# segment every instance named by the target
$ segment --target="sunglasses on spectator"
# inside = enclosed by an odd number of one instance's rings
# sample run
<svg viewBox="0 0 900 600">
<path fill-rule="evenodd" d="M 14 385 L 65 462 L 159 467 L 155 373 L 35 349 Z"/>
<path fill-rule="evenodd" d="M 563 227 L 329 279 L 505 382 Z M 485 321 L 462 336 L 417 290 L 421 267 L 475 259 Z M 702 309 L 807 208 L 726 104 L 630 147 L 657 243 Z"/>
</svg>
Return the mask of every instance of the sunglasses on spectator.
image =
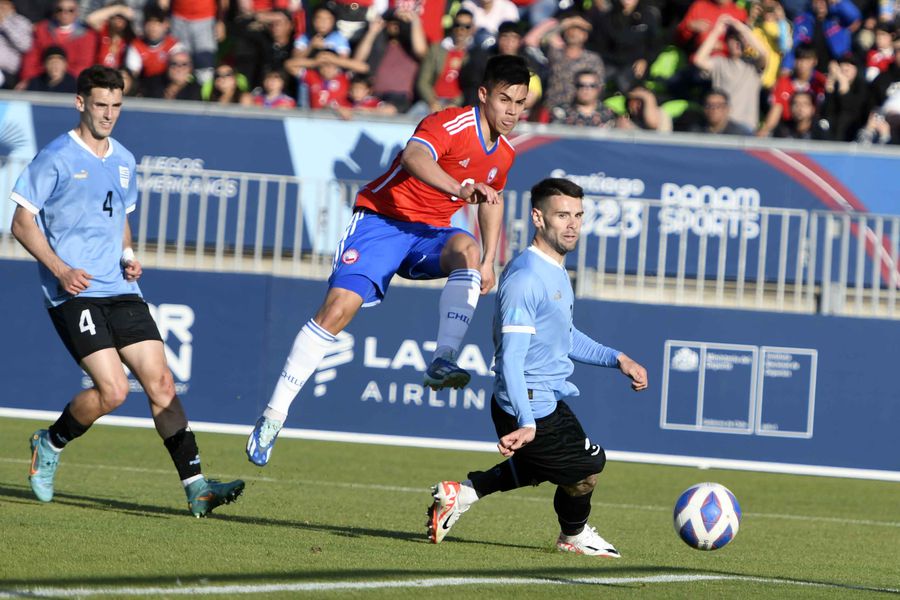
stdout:
<svg viewBox="0 0 900 600">
<path fill-rule="evenodd" d="M 471 23 L 455 22 L 453 25 L 454 28 L 471 29 L 474 25 Z"/>
<path fill-rule="evenodd" d="M 577 82 L 575 85 L 576 89 L 595 89 L 600 87 L 600 83 L 588 82 Z"/>
<path fill-rule="evenodd" d="M 75 13 L 77 9 L 74 7 L 70 7 L 66 8 L 62 7 L 59 7 L 55 9 L 56 14 L 57 13 Z"/>
</svg>

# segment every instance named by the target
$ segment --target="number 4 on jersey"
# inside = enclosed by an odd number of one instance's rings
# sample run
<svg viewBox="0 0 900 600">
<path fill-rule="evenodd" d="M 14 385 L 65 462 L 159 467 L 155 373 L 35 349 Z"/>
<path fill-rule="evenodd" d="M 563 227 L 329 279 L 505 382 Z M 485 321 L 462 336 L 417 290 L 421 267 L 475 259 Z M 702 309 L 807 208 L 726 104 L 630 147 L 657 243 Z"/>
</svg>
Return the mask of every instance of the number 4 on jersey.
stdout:
<svg viewBox="0 0 900 600">
<path fill-rule="evenodd" d="M 84 309 L 81 314 L 79 320 L 80 333 L 89 332 L 92 336 L 96 334 L 96 327 L 92 319 L 89 309 Z"/>
<path fill-rule="evenodd" d="M 113 193 L 112 191 L 108 191 L 105 199 L 101 208 L 108 213 L 109 217 L 113 217 L 113 210 L 112 201 Z"/>
</svg>

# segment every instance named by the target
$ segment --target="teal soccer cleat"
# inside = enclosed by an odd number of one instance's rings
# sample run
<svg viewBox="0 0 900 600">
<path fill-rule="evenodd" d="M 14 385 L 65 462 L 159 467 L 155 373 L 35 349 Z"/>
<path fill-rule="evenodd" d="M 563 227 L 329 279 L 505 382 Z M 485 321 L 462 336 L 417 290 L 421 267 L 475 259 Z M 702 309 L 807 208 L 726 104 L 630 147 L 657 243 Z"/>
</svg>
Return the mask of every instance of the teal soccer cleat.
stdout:
<svg viewBox="0 0 900 600">
<path fill-rule="evenodd" d="M 216 507 L 234 502 L 243 492 L 245 485 L 244 481 L 240 480 L 224 483 L 214 480 L 208 480 L 204 478 L 193 482 L 185 488 L 190 511 L 197 518 L 206 516 Z"/>
<path fill-rule="evenodd" d="M 37 499 L 43 502 L 50 502 L 54 494 L 54 479 L 58 464 L 60 452 L 53 449 L 50 444 L 47 430 L 42 429 L 35 432 L 32 436 L 30 442 L 32 453 L 32 458 L 29 476 L 30 485 Z"/>
</svg>

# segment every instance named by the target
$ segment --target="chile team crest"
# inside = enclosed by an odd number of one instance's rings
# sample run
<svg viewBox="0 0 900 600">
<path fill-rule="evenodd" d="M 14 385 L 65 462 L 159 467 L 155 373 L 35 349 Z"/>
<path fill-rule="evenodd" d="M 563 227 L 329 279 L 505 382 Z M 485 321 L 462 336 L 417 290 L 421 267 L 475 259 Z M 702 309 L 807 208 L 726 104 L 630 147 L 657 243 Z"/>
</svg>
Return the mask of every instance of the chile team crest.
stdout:
<svg viewBox="0 0 900 600">
<path fill-rule="evenodd" d="M 493 182 L 496 177 L 498 172 L 498 168 L 496 166 L 491 168 L 487 175 L 486 182 L 487 183 L 489 184 Z"/>
<path fill-rule="evenodd" d="M 355 248 L 350 248 L 343 253 L 341 257 L 341 261 L 345 264 L 351 265 L 358 261 L 359 257 L 359 253 Z"/>
</svg>

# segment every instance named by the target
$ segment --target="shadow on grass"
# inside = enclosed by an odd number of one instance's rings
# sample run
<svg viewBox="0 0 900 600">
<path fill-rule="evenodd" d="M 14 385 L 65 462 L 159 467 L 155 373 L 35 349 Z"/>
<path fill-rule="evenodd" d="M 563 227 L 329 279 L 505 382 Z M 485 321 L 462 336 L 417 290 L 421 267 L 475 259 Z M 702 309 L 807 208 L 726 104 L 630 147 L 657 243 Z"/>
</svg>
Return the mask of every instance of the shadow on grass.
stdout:
<svg viewBox="0 0 900 600">
<path fill-rule="evenodd" d="M 53 577 L 22 579 L 0 579 L 0 594 L 19 593 L 15 588 L 41 586 L 101 586 L 105 585 L 160 586 L 224 585 L 231 583 L 255 583 L 264 584 L 343 581 L 368 581 L 449 577 L 484 578 L 516 578 L 557 579 L 562 583 L 573 584 L 572 578 L 621 577 L 636 577 L 652 575 L 715 575 L 753 578 L 855 591 L 878 592 L 900 597 L 900 591 L 820 580 L 804 580 L 730 571 L 678 567 L 669 565 L 632 565 L 603 560 L 602 565 L 586 561 L 570 567 L 537 568 L 525 572 L 514 569 L 397 569 L 309 570 L 245 573 L 176 574 L 139 576 Z M 211 519 L 238 524 L 293 528 L 351 538 L 374 537 L 428 545 L 422 531 L 413 532 L 338 525 L 293 520 L 214 513 Z M 112 511 L 127 515 L 163 519 L 174 518 L 191 519 L 186 510 L 114 499 L 57 492 L 52 503 L 106 512 Z M 0 485 L 0 498 L 15 504 L 38 504 L 28 486 Z M 483 540 L 453 539 L 453 545 L 465 544 L 514 548 L 543 552 L 549 551 L 547 545 L 515 545 Z M 629 588 L 642 585 L 623 582 L 593 585 Z"/>
<path fill-rule="evenodd" d="M 379 529 L 346 525 L 345 526 L 313 522 L 308 520 L 279 519 L 268 517 L 226 514 L 228 512 L 214 512 L 208 519 L 251 525 L 295 528 L 310 531 L 315 531 L 350 538 L 374 537 L 397 540 L 421 544 L 429 544 L 425 537 L 424 520 L 422 529 L 416 532 Z M 57 491 L 54 496 L 52 503 L 92 510 L 97 510 L 106 513 L 112 511 L 128 515 L 153 518 L 192 518 L 187 510 L 115 499 L 81 495 Z M 19 503 L 38 503 L 29 486 L 0 485 L 0 498 Z M 455 543 L 486 545 L 531 550 L 545 550 L 544 546 L 507 544 L 489 541 L 455 540 Z M 216 511 L 227 511 L 229 507 L 221 507 Z"/>
</svg>

